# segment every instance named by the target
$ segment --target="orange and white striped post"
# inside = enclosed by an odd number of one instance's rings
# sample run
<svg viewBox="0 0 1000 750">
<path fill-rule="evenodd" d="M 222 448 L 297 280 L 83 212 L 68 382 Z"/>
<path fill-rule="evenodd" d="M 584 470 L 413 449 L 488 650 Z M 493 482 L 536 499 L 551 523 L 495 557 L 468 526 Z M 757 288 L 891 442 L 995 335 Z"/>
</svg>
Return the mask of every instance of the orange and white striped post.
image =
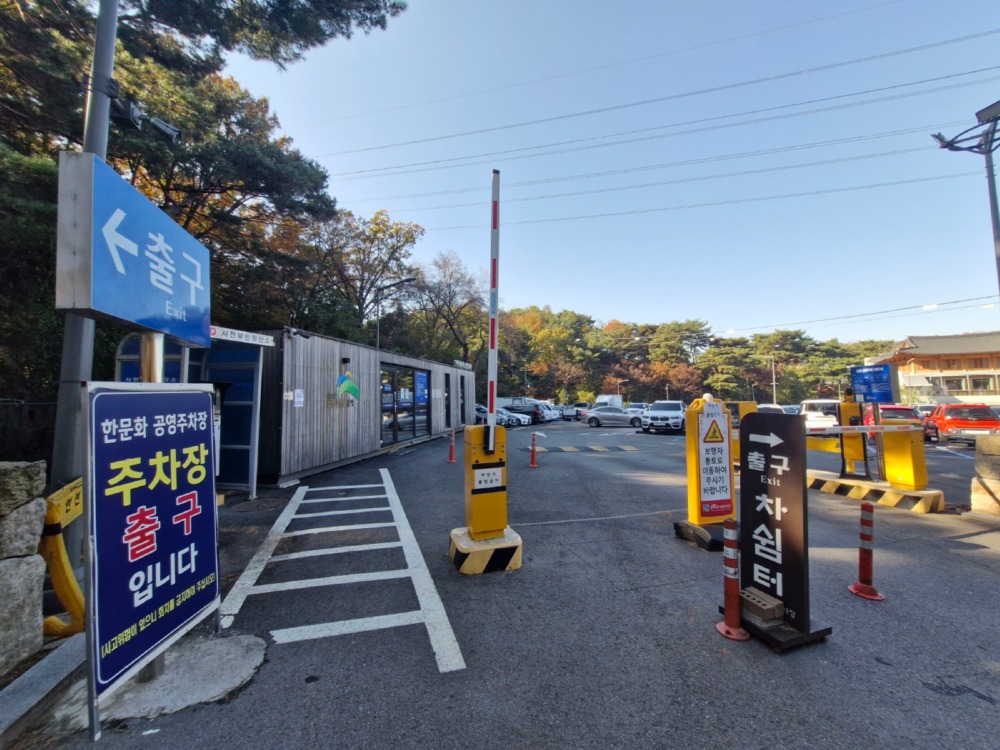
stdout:
<svg viewBox="0 0 1000 750">
<path fill-rule="evenodd" d="M 879 601 L 885 598 L 873 585 L 873 527 L 874 505 L 866 502 L 861 504 L 860 538 L 859 545 L 859 577 L 857 582 L 847 588 L 857 596 L 871 600 Z"/>
<path fill-rule="evenodd" d="M 456 463 L 455 454 L 455 429 L 452 427 L 450 437 L 450 447 L 449 452 L 448 463 Z"/>
<path fill-rule="evenodd" d="M 533 432 L 532 436 L 530 454 L 530 459 L 529 468 L 538 468 L 536 450 L 536 445 L 537 433 Z"/>
<path fill-rule="evenodd" d="M 740 641 L 747 641 L 751 635 L 742 627 L 741 616 L 739 582 L 739 547 L 737 522 L 733 519 L 727 519 L 723 522 L 724 533 L 724 620 L 716 625 L 717 632 L 730 639 Z"/>
</svg>

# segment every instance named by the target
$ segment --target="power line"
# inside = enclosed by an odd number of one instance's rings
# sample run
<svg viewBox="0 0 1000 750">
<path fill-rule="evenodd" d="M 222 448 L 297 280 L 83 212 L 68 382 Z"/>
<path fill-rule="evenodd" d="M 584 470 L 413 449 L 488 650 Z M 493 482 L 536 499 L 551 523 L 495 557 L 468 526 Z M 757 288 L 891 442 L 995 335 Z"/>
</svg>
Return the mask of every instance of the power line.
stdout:
<svg viewBox="0 0 1000 750">
<path fill-rule="evenodd" d="M 655 54 L 559 74 L 552 75 L 456 95 L 350 115 L 316 121 L 304 126 L 307 127 L 384 114 L 488 94 L 534 84 L 547 82 L 632 64 L 646 62 L 651 60 L 752 38 L 868 11 L 903 2 L 905 0 L 892 0 L 876 5 L 795 23 L 667 51 Z"/>
<path fill-rule="evenodd" d="M 525 159 L 533 159 L 544 156 L 577 152 L 660 139 L 692 135 L 794 118 L 808 115 L 819 114 L 875 103 L 879 103 L 943 90 L 950 91 L 959 88 L 997 80 L 997 76 L 988 79 L 949 86 L 927 91 L 887 97 L 820 108 L 794 113 L 787 113 L 747 120 L 725 123 L 699 128 L 586 146 L 582 146 L 508 157 L 507 162 Z M 484 164 L 495 164 L 494 158 L 475 161 L 468 161 L 464 163 L 386 172 L 380 174 L 350 173 L 358 176 L 332 175 L 340 178 L 339 182 L 384 177 L 388 177 L 459 168 Z M 367 172 L 380 170 L 363 170 Z"/>
<path fill-rule="evenodd" d="M 705 175 L 629 185 L 517 198 L 505 198 L 505 206 L 513 203 L 528 202 L 632 190 L 696 182 L 777 172 L 899 155 L 928 150 L 922 147 L 890 151 L 794 164 L 709 175 Z M 468 203 L 412 208 L 395 208 L 394 213 L 440 210 L 474 207 L 482 207 L 483 201 Z"/>
<path fill-rule="evenodd" d="M 924 305 L 916 305 L 885 310 L 792 322 L 760 326 L 727 329 L 727 333 L 780 329 L 789 326 L 824 324 L 834 324 L 859 318 L 865 318 L 865 320 L 858 320 L 854 322 L 869 322 L 873 320 L 890 319 L 896 317 L 906 317 L 910 315 L 921 313 L 942 312 L 980 307 L 983 301 L 998 299 L 996 294 L 981 297 L 977 297 L 938 303 L 936 308 L 932 310 L 926 310 Z M 942 305 L 965 305 L 962 307 L 953 307 L 942 309 Z M 890 315 L 893 313 L 906 313 L 902 315 Z M 979 303 L 966 306 L 965 303 Z M 877 319 L 871 316 L 884 316 Z"/>
<path fill-rule="evenodd" d="M 538 185 L 629 174 L 639 172 L 752 157 L 852 143 L 917 133 L 925 133 L 931 130 L 964 124 L 965 119 L 948 123 L 926 124 L 910 128 L 786 146 L 663 163 L 595 172 L 514 182 L 505 185 L 505 190 Z M 354 200 L 350 203 L 376 202 L 383 203 L 394 200 L 436 197 L 466 193 L 481 193 L 483 189 L 482 184 L 470 187 L 421 193 L 415 193 Z"/>
<path fill-rule="evenodd" d="M 930 177 L 828 189 L 708 202 L 614 212 L 596 213 L 580 215 L 517 221 L 503 223 L 506 227 L 513 226 L 608 218 L 685 210 L 781 200 L 791 198 L 815 196 L 931 182 L 962 177 L 977 176 L 981 172 L 975 171 Z M 482 224 L 426 228 L 426 232 L 472 229 L 482 229 Z"/>
<path fill-rule="evenodd" d="M 330 177 L 349 178 L 359 175 L 373 175 L 377 173 L 458 162 L 467 162 L 456 166 L 462 167 L 484 162 L 468 162 L 467 160 L 501 156 L 547 148 L 586 143 L 611 138 L 636 135 L 692 125 L 697 125 L 739 117 L 760 114 L 857 96 L 888 91 L 905 87 L 937 82 L 988 71 L 1000 70 L 1000 65 L 985 68 L 883 87 L 734 113 L 588 137 L 462 156 L 337 173 L 332 173 Z M 775 117 L 729 124 L 722 127 L 732 127 L 814 114 L 935 93 L 992 82 L 999 79 L 995 76 L 988 78 L 887 97 L 883 97 Z M 695 130 L 594 145 L 590 148 L 602 148 L 648 140 L 690 134 L 705 131 Z M 534 157 L 567 152 L 563 150 L 538 153 L 530 155 Z M 404 172 L 393 172 L 393 174 L 409 174 L 420 169 Z"/>
<path fill-rule="evenodd" d="M 928 50 L 940 47 L 969 41 L 1000 33 L 1000 29 L 993 29 L 979 33 L 890 52 L 818 66 L 727 84 L 587 110 L 544 118 L 443 135 L 322 154 L 315 158 L 348 155 L 391 148 L 421 144 L 526 127 L 644 106 L 684 98 L 725 91 L 802 76 Z"/>
</svg>

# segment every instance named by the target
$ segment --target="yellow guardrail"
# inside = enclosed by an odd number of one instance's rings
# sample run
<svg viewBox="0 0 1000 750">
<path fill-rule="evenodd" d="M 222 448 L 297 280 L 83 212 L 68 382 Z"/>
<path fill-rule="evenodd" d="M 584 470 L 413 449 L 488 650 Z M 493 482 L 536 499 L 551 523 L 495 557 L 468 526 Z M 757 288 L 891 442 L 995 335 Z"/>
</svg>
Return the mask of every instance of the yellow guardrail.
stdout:
<svg viewBox="0 0 1000 750">
<path fill-rule="evenodd" d="M 65 637 L 84 631 L 85 608 L 84 597 L 75 576 L 67 552 L 63 536 L 63 529 L 82 514 L 83 504 L 82 478 L 79 478 L 48 496 L 45 524 L 38 552 L 45 561 L 55 592 L 70 618 L 69 623 L 57 616 L 48 616 L 43 623 L 43 634 L 49 636 Z"/>
</svg>

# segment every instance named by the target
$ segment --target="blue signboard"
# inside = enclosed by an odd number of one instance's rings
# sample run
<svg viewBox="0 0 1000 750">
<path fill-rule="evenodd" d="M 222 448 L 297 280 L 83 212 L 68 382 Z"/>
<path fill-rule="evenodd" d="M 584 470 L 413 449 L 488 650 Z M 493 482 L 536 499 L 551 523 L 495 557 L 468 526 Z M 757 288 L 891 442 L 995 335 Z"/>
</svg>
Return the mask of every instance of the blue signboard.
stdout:
<svg viewBox="0 0 1000 750">
<path fill-rule="evenodd" d="M 899 400 L 899 390 L 895 367 L 889 363 L 876 365 L 850 367 L 850 371 L 852 387 L 857 401 L 884 404 L 893 404 Z"/>
<path fill-rule="evenodd" d="M 414 371 L 414 381 L 415 401 L 418 408 L 423 406 L 425 409 L 429 402 L 429 373 L 421 370 Z"/>
<path fill-rule="evenodd" d="M 56 308 L 110 317 L 161 332 L 198 346 L 210 346 L 210 251 L 92 153 L 64 153 L 60 155 L 57 249 Z"/>
<path fill-rule="evenodd" d="M 89 452 L 88 520 L 92 540 L 89 551 L 88 644 L 95 698 L 124 681 L 217 607 L 220 595 L 217 550 L 217 531 L 211 387 L 149 385 L 128 387 L 115 384 L 90 384 L 87 395 Z"/>
</svg>

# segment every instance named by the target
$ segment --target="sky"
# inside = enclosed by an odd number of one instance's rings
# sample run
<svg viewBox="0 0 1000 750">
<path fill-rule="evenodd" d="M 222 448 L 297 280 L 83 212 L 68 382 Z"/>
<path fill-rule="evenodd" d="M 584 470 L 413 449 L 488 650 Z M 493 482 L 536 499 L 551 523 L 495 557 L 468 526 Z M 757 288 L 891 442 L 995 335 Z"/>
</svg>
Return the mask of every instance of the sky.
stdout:
<svg viewBox="0 0 1000 750">
<path fill-rule="evenodd" d="M 840 2 L 737 0 L 685 3 L 650 0 L 414 0 L 384 30 L 336 40 L 283 70 L 234 55 L 227 71 L 256 97 L 266 97 L 295 148 L 324 168 L 338 206 L 365 218 L 384 208 L 394 221 L 416 222 L 426 230 L 410 260 L 427 268 L 442 253 L 455 253 L 471 273 L 485 273 L 490 261 L 491 171 L 500 171 L 499 296 L 501 310 L 537 305 L 589 315 L 599 325 L 613 320 L 643 324 L 702 319 L 717 336 L 748 336 L 782 329 L 801 330 L 815 339 L 848 342 L 1000 330 L 997 270 L 984 156 L 940 149 L 931 134 L 953 137 L 977 125 L 975 113 L 1000 99 L 1000 4 L 993 0 L 844 0 Z"/>
</svg>

